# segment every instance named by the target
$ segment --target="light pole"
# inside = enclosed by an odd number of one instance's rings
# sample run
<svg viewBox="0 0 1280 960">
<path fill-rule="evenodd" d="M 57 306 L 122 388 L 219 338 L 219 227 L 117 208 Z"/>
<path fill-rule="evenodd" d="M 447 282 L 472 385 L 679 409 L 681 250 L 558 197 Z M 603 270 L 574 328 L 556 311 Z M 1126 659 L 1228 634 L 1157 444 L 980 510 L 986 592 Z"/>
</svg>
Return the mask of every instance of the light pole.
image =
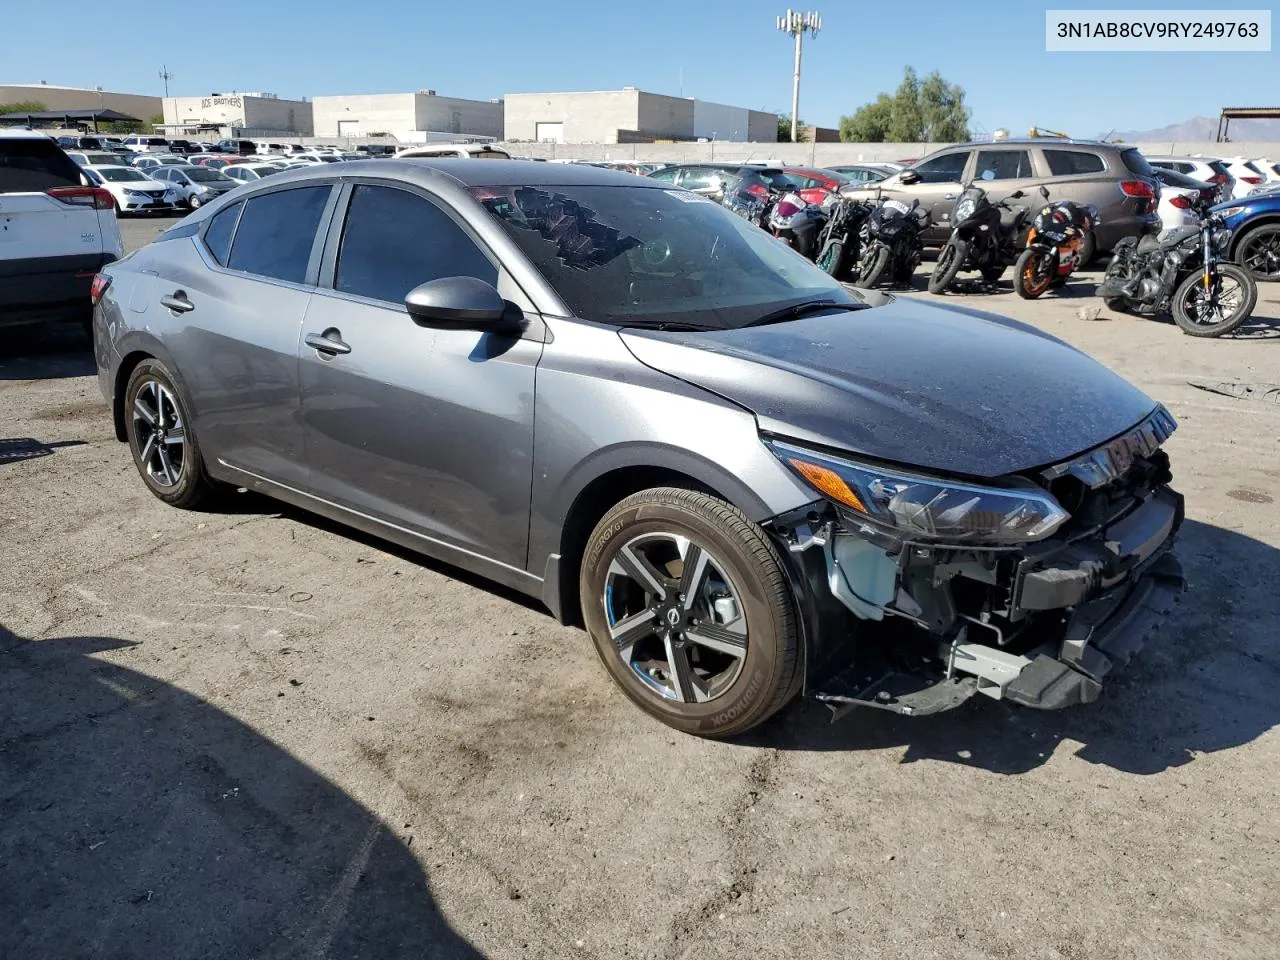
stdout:
<svg viewBox="0 0 1280 960">
<path fill-rule="evenodd" d="M 795 51 L 791 124 L 791 142 L 798 142 L 799 134 L 799 123 L 798 116 L 802 50 L 803 37 L 806 31 L 815 38 L 821 28 L 821 15 L 816 11 L 803 13 L 788 9 L 785 15 L 776 19 L 777 27 L 780 31 L 794 35 L 795 41 Z"/>
</svg>

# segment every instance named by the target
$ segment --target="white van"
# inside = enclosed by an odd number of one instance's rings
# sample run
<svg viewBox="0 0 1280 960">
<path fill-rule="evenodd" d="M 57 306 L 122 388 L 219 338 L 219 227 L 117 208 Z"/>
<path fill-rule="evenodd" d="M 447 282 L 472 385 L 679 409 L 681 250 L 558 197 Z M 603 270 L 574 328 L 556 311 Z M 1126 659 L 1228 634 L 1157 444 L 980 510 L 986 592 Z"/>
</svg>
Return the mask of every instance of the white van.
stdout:
<svg viewBox="0 0 1280 960">
<path fill-rule="evenodd" d="M 138 135 L 131 135 L 124 138 L 123 143 L 124 147 L 135 153 L 145 153 L 149 152 L 162 153 L 170 153 L 169 141 L 162 137 Z"/>
<path fill-rule="evenodd" d="M 86 322 L 91 314 L 90 291 L 98 269 L 124 255 L 112 194 L 103 189 L 89 185 L 78 166 L 49 137 L 30 131 L 0 130 L 0 223 L 4 242 L 0 242 L 0 327 L 66 319 Z"/>
<path fill-rule="evenodd" d="M 438 143 L 417 145 L 402 149 L 394 154 L 398 158 L 461 158 L 484 159 L 510 159 L 510 155 L 505 151 L 487 144 L 450 144 Z"/>
</svg>

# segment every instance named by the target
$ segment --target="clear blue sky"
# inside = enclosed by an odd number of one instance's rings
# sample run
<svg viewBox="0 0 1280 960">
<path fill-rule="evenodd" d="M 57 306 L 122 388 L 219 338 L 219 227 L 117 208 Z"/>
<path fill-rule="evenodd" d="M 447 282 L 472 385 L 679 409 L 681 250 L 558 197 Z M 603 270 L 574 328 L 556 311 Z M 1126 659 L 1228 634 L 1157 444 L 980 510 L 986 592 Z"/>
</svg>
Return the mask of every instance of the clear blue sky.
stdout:
<svg viewBox="0 0 1280 960">
<path fill-rule="evenodd" d="M 13 0 L 4 14 L 0 42 L 0 83 L 46 82 L 154 94 L 164 91 L 157 71 L 167 63 L 174 95 L 206 95 L 212 91 L 263 90 L 290 97 L 435 89 L 442 95 L 487 99 L 511 92 L 610 89 L 632 84 L 646 90 L 782 112 L 790 108 L 792 59 L 791 41 L 774 28 L 786 0 L 735 0 L 729 2 L 578 0 L 486 0 L 476 3 L 429 0 L 316 0 L 281 2 L 105 6 L 98 0 L 61 0 L 52 29 L 47 5 Z M 1036 4 L 1006 0 L 971 4 L 933 0 L 863 3 L 811 0 L 824 17 L 824 29 L 816 40 L 806 40 L 800 114 L 808 122 L 834 127 L 842 114 L 896 86 L 907 63 L 923 74 L 935 69 L 966 90 L 976 130 L 1006 127 L 1019 134 L 1032 124 L 1084 137 L 1117 129 L 1146 129 L 1217 112 L 1223 105 L 1280 105 L 1276 53 L 1049 54 L 1044 49 L 1044 9 L 1072 6 L 1064 0 Z M 1111 0 L 1112 8 L 1196 8 L 1194 3 Z M 154 39 L 137 36 L 143 22 Z"/>
</svg>

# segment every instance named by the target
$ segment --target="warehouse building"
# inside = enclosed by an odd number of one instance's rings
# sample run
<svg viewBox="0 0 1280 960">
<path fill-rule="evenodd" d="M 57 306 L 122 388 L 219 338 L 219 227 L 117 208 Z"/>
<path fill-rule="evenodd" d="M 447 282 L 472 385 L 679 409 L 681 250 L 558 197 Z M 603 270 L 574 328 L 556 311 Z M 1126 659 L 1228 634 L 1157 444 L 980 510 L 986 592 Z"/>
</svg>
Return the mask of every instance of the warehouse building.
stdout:
<svg viewBox="0 0 1280 960">
<path fill-rule="evenodd" d="M 213 93 L 204 97 L 168 97 L 163 100 L 164 132 L 170 135 L 212 133 L 225 137 L 253 136 L 311 136 L 313 132 L 312 104 L 305 100 L 284 99 L 270 93 L 234 93 Z"/>
<path fill-rule="evenodd" d="M 438 96 L 434 90 L 422 90 L 415 93 L 328 96 L 318 96 L 313 99 L 315 136 L 323 138 L 344 138 L 392 136 L 402 143 L 454 141 L 487 141 L 500 139 L 503 132 L 503 104 L 501 100 L 474 100 Z"/>
<path fill-rule="evenodd" d="M 505 141 L 585 143 L 622 143 L 667 140 L 777 141 L 777 118 L 775 114 L 693 99 L 648 93 L 633 87 L 612 91 L 508 94 L 505 99 Z"/>
<path fill-rule="evenodd" d="M 40 84 L 0 85 L 0 113 L 4 112 L 6 105 L 21 103 L 38 103 L 48 112 L 68 111 L 111 110 L 145 122 L 162 113 L 161 98 L 142 95 L 104 91 L 100 88 L 86 88 Z"/>
</svg>

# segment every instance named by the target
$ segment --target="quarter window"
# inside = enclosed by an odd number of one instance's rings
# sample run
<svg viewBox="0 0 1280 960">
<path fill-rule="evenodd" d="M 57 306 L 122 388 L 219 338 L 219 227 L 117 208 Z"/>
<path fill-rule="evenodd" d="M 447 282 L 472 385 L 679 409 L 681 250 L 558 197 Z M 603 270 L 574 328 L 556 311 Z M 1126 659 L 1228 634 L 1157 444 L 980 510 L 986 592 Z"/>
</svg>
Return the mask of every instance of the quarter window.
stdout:
<svg viewBox="0 0 1280 960">
<path fill-rule="evenodd" d="M 1101 157 L 1090 152 L 1045 149 L 1043 154 L 1053 176 L 1068 176 L 1100 173 L 1105 171 L 1106 165 Z"/>
<path fill-rule="evenodd" d="M 204 242 L 210 253 L 220 265 L 226 266 L 235 225 L 243 203 L 235 203 L 212 217 L 204 235 Z"/>
<path fill-rule="evenodd" d="M 677 168 L 669 168 L 656 171 L 649 175 L 650 179 L 656 180 L 667 183 L 674 183 L 678 172 Z"/>
<path fill-rule="evenodd" d="M 303 283 L 317 231 L 331 188 L 328 184 L 274 192 L 253 197 L 245 201 L 245 207 L 235 234 L 227 265 L 231 268 L 266 277 L 297 283 Z"/>
<path fill-rule="evenodd" d="M 986 179 L 984 175 L 988 170 L 993 172 L 995 180 L 1023 179 L 1033 177 L 1029 154 L 1025 151 L 1003 150 L 1001 151 L 979 151 L 976 172 L 977 179 Z"/>
<path fill-rule="evenodd" d="M 352 194 L 339 251 L 335 279 L 336 290 L 393 303 L 401 303 L 413 288 L 431 280 L 459 276 L 473 277 L 497 285 L 497 269 L 455 221 L 434 203 L 406 191 L 388 187 L 357 185 Z"/>
<path fill-rule="evenodd" d="M 913 168 L 920 175 L 920 182 L 929 183 L 960 182 L 968 159 L 970 155 L 967 151 L 953 152 L 924 161 Z"/>
</svg>

